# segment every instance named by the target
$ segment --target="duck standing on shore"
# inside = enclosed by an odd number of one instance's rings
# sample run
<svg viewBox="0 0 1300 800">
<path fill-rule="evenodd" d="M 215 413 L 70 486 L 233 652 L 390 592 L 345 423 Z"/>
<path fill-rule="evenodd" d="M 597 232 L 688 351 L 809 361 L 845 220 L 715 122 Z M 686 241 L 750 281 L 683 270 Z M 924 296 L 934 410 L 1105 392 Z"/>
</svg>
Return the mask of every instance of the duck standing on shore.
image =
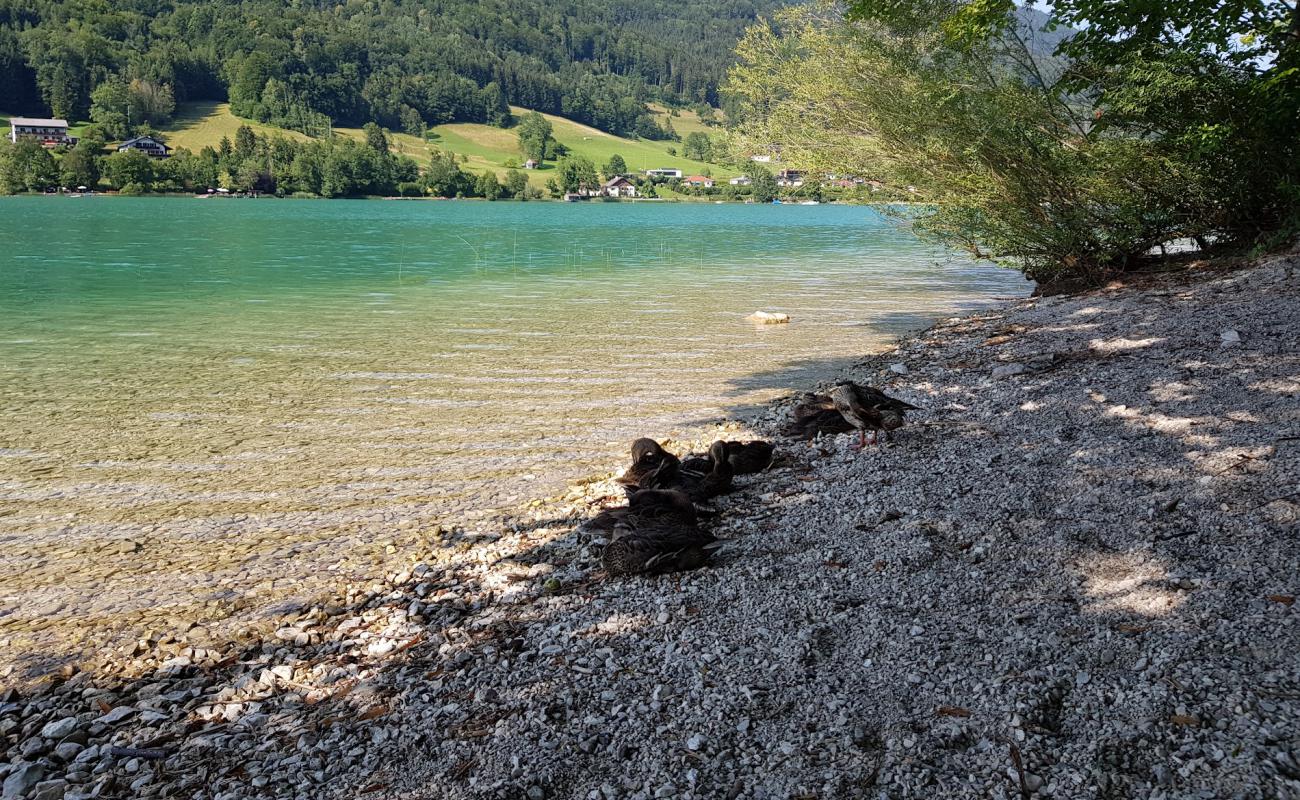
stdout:
<svg viewBox="0 0 1300 800">
<path fill-rule="evenodd" d="M 834 402 L 835 408 L 848 423 L 859 430 L 860 436 L 859 449 L 864 448 L 866 444 L 865 434 L 868 429 L 873 433 L 872 444 L 877 444 L 879 431 L 883 430 L 888 433 L 901 427 L 904 422 L 904 415 L 907 410 L 919 410 L 917 407 L 887 395 L 875 388 L 862 386 L 847 380 L 836 385 L 828 395 Z"/>
</svg>

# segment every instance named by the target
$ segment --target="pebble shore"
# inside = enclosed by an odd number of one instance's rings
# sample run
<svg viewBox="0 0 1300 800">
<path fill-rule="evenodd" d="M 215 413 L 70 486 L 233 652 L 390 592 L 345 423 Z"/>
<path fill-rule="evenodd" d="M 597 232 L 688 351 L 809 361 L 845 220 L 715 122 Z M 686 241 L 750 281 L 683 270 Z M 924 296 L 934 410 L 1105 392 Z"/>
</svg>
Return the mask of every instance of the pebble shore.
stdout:
<svg viewBox="0 0 1300 800">
<path fill-rule="evenodd" d="M 656 578 L 605 579 L 598 570 L 602 541 L 579 524 L 622 494 L 605 475 L 504 515 L 427 528 L 397 526 L 389 544 L 410 566 L 366 581 L 341 582 L 315 602 L 264 612 L 262 623 L 222 642 L 202 637 L 199 619 L 180 618 L 90 665 L 70 666 L 38 683 L 0 690 L 2 800 L 110 798 L 528 798 L 1097 798 L 1300 798 L 1300 342 L 1295 256 L 1190 281 L 1184 276 L 1068 297 L 1035 298 L 936 325 L 853 367 L 846 376 L 923 407 L 891 441 L 855 454 L 849 434 L 810 443 L 781 440 L 779 462 L 718 501 L 714 532 L 729 541 L 710 569 Z M 717 438 L 777 437 L 789 410 L 779 403 L 757 417 L 718 426 Z M 707 443 L 665 441 L 677 453 Z"/>
</svg>

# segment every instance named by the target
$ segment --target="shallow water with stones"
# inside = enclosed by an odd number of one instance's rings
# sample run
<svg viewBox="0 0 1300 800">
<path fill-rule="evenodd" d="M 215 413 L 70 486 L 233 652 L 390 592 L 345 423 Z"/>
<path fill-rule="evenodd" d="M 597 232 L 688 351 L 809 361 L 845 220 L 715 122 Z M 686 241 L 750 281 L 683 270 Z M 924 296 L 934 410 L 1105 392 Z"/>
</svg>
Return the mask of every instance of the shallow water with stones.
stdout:
<svg viewBox="0 0 1300 800">
<path fill-rule="evenodd" d="M 253 617 L 337 579 L 377 574 L 429 525 L 489 513 L 561 489 L 567 481 L 613 468 L 636 435 L 697 437 L 718 421 L 830 376 L 902 330 L 1030 288 L 1017 274 L 927 247 L 865 207 L 344 201 L 31 197 L 0 199 L 0 238 L 7 254 L 0 280 L 0 666 L 34 667 L 147 626 Z M 757 309 L 791 314 L 791 325 L 756 325 L 745 318 Z"/>
</svg>

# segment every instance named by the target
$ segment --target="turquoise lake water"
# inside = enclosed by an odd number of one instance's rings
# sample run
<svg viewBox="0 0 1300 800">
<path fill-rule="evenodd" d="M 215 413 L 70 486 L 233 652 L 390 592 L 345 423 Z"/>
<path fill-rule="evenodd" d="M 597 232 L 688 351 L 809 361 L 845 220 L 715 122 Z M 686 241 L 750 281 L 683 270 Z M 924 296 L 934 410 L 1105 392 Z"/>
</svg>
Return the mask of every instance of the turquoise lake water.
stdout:
<svg viewBox="0 0 1300 800">
<path fill-rule="evenodd" d="M 369 496 L 443 502 L 458 510 L 499 505 L 608 466 L 634 436 L 690 435 L 719 419 L 827 377 L 896 334 L 995 296 L 1026 293 L 1029 285 L 1013 272 L 946 256 L 861 207 L 705 205 L 233 200 L 31 197 L 0 200 L 0 239 L 7 257 L 0 275 L 0 479 L 7 479 L 22 520 L 73 505 L 68 486 L 76 486 L 82 505 L 131 503 L 124 486 L 142 486 L 192 512 L 245 505 L 319 507 Z M 756 326 L 745 318 L 757 309 L 790 313 L 791 326 Z M 33 458 L 61 480 L 28 481 Z"/>
<path fill-rule="evenodd" d="M 428 544 L 428 532 L 563 490 L 567 482 L 619 468 L 633 437 L 711 438 L 719 421 L 830 377 L 898 334 L 940 317 L 1030 289 L 1016 273 L 945 256 L 860 207 L 24 197 L 0 202 L 0 568 L 0 678 L 7 664 L 131 645 L 144 631 L 198 618 L 217 639 L 278 609 L 402 567 Z M 757 326 L 745 318 L 757 309 L 789 313 L 790 325 Z"/>
</svg>

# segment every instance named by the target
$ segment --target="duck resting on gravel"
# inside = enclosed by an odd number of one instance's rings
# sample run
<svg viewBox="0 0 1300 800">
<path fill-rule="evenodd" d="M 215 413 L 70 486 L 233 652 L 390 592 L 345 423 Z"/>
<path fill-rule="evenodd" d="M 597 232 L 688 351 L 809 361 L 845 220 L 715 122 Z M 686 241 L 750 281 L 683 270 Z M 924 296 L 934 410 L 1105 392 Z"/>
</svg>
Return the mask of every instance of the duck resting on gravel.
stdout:
<svg viewBox="0 0 1300 800">
<path fill-rule="evenodd" d="M 872 444 L 877 444 L 879 431 L 883 430 L 888 433 L 901 427 L 904 422 L 904 415 L 907 410 L 920 410 L 915 406 L 888 396 L 878 389 L 859 385 L 848 380 L 834 386 L 829 395 L 842 418 L 860 432 L 859 450 L 866 445 L 865 433 L 869 430 L 873 433 Z"/>
<path fill-rule="evenodd" d="M 772 464 L 774 457 L 775 445 L 769 442 L 760 440 L 744 441 L 726 441 L 729 462 L 734 475 L 754 474 L 765 470 Z M 693 454 L 682 461 L 682 469 L 706 472 L 713 469 L 714 460 L 711 454 L 707 453 L 703 455 Z"/>
<path fill-rule="evenodd" d="M 691 500 L 679 491 L 647 490 L 638 493 L 631 499 L 626 513 L 614 522 L 611 541 L 606 545 L 602 554 L 602 565 L 610 575 L 651 574 L 693 569 L 703 566 L 723 543 L 707 531 L 700 528 L 693 517 L 694 509 Z M 641 505 L 650 505 L 657 513 L 641 513 Z"/>
<path fill-rule="evenodd" d="M 834 400 L 829 396 L 809 392 L 802 395 L 796 403 L 793 410 L 793 419 L 784 431 L 787 435 L 794 436 L 810 441 L 820 435 L 833 435 L 852 431 L 854 428 L 837 409 Z"/>
<path fill-rule="evenodd" d="M 677 457 L 668 452 L 655 440 L 643 437 L 634 441 L 631 447 L 632 465 L 615 481 L 623 486 L 629 497 L 644 489 L 669 488 L 677 482 L 681 462 Z"/>
<path fill-rule="evenodd" d="M 685 492 L 692 501 L 700 502 L 730 491 L 735 471 L 730 460 L 730 447 L 727 441 L 718 440 L 712 443 L 707 456 L 692 458 L 682 462 L 675 482 L 664 488 L 673 488 Z"/>
<path fill-rule="evenodd" d="M 626 505 L 605 510 L 580 526 L 586 530 L 613 532 L 620 523 L 630 520 L 637 522 L 655 520 L 689 526 L 695 525 L 698 519 L 697 510 L 689 497 L 679 491 L 671 490 L 648 489 L 636 491 Z"/>
<path fill-rule="evenodd" d="M 707 457 L 694 457 L 684 463 L 652 439 L 637 439 L 632 448 L 633 463 L 617 481 L 631 498 L 639 492 L 654 489 L 683 491 L 692 501 L 701 502 L 730 490 L 734 470 L 730 464 L 728 443 L 715 440 Z"/>
</svg>

